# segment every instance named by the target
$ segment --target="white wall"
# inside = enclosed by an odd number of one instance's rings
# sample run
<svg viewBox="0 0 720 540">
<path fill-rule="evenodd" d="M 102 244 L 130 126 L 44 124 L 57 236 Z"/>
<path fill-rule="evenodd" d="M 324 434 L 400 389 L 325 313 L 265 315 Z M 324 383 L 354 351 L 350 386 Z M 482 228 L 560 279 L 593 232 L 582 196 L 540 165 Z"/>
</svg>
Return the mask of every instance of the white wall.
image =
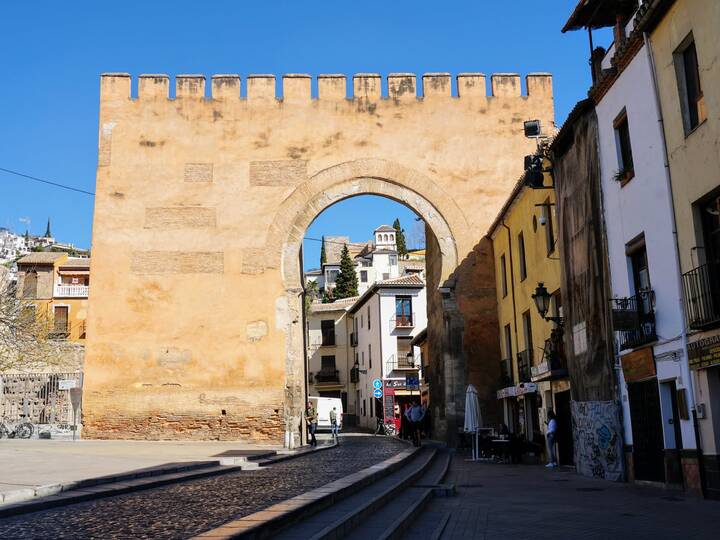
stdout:
<svg viewBox="0 0 720 540">
<path fill-rule="evenodd" d="M 649 59 L 644 46 L 596 107 L 599 131 L 599 144 L 603 199 L 608 245 L 612 289 L 614 297 L 627 297 L 633 295 L 632 273 L 626 253 L 626 245 L 644 232 L 652 290 L 655 294 L 656 331 L 659 339 L 654 348 L 657 364 L 658 381 L 676 379 L 678 389 L 686 387 L 691 395 L 687 358 L 683 355 L 681 362 L 671 358 L 662 359 L 662 354 L 683 349 L 681 337 L 684 324 L 681 309 L 681 294 L 675 256 L 676 247 L 672 229 L 672 207 L 665 174 L 662 133 L 658 117 Z M 624 107 L 627 113 L 635 175 L 623 188 L 614 178 L 615 173 L 620 169 L 614 122 Z M 695 448 L 695 443 L 691 421 L 682 421 L 681 426 L 684 448 Z M 626 386 L 620 377 L 623 394 L 624 417 L 630 418 Z M 631 429 L 626 429 L 626 443 L 632 444 Z"/>
</svg>

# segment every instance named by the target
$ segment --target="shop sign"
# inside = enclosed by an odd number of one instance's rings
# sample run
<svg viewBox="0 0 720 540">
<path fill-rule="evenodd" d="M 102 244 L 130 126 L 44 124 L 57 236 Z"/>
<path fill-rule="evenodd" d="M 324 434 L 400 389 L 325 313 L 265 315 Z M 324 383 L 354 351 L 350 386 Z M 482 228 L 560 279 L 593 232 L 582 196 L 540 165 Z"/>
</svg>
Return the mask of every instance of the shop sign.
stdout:
<svg viewBox="0 0 720 540">
<path fill-rule="evenodd" d="M 405 389 L 405 379 L 388 379 L 390 380 L 385 380 L 385 387 L 388 388 L 401 389 Z"/>
<path fill-rule="evenodd" d="M 652 347 L 647 347 L 632 352 L 622 356 L 621 360 L 624 377 L 627 383 L 642 381 L 656 376 L 656 371 Z"/>
<path fill-rule="evenodd" d="M 388 421 L 394 418 L 394 400 L 392 396 L 386 394 L 384 401 L 384 411 L 385 421 Z"/>
<path fill-rule="evenodd" d="M 406 375 L 406 378 L 405 385 L 408 390 L 419 390 L 419 377 L 416 375 Z"/>
<path fill-rule="evenodd" d="M 720 365 L 720 335 L 715 335 L 692 342 L 687 344 L 688 352 L 688 359 L 689 367 L 696 370 L 706 368 L 713 366 Z"/>
<path fill-rule="evenodd" d="M 533 379 L 546 374 L 551 371 L 551 367 L 549 362 L 544 361 L 536 366 L 531 366 L 531 376 Z"/>
<path fill-rule="evenodd" d="M 516 387 L 514 386 L 509 386 L 497 391 L 496 395 L 498 400 L 499 399 L 503 399 L 511 397 L 515 397 L 516 393 Z"/>
<path fill-rule="evenodd" d="M 534 383 L 521 383 L 516 387 L 516 391 L 515 396 L 519 396 L 531 393 L 535 393 L 537 390 L 537 385 Z"/>
</svg>

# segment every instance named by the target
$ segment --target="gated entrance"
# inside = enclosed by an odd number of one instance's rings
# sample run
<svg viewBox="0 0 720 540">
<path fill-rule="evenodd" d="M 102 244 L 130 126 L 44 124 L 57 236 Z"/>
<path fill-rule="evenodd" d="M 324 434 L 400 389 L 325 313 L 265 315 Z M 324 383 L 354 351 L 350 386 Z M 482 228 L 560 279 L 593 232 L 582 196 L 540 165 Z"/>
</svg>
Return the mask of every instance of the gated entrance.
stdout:
<svg viewBox="0 0 720 540">
<path fill-rule="evenodd" d="M 14 423 L 24 420 L 35 424 L 35 433 L 49 433 L 52 438 L 60 436 L 72 436 L 81 422 L 81 403 L 83 376 L 81 372 L 66 372 L 64 373 L 40 373 L 0 374 L 0 415 L 5 422 Z"/>
</svg>

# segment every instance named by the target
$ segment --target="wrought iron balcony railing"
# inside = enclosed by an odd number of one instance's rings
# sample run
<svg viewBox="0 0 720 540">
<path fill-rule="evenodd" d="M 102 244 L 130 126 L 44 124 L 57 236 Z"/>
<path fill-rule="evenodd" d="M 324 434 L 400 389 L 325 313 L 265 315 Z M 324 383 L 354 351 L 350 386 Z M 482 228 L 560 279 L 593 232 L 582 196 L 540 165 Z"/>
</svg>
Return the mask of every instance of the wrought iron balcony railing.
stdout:
<svg viewBox="0 0 720 540">
<path fill-rule="evenodd" d="M 415 325 L 415 313 L 410 314 L 400 315 L 395 315 L 390 321 L 390 331 L 401 328 L 413 328 Z"/>
<path fill-rule="evenodd" d="M 315 373 L 315 383 L 339 383 L 339 370 L 326 369 L 322 369 Z"/>
<path fill-rule="evenodd" d="M 655 295 L 653 290 L 644 290 L 631 297 L 611 299 L 611 304 L 614 330 L 618 333 L 618 343 L 621 350 L 634 348 L 657 340 L 655 317 Z"/>
<path fill-rule="evenodd" d="M 692 329 L 703 329 L 720 323 L 720 264 L 704 264 L 683 274 L 683 287 L 688 326 Z"/>
</svg>

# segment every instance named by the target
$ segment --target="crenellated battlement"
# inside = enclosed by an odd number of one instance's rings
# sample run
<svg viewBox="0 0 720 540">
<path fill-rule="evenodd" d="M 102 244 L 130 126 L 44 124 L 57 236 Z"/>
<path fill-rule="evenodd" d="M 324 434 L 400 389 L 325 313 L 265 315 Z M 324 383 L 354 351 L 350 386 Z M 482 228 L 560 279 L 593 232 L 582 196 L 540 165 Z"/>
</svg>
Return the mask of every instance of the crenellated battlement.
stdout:
<svg viewBox="0 0 720 540">
<path fill-rule="evenodd" d="M 456 96 L 453 95 L 452 75 L 448 73 L 427 73 L 422 75 L 418 85 L 418 77 L 411 73 L 391 73 L 385 79 L 378 73 L 359 73 L 352 76 L 352 92 L 349 96 L 347 76 L 342 74 L 322 74 L 317 76 L 317 98 L 312 95 L 312 76 L 305 74 L 286 74 L 281 77 L 279 88 L 276 76 L 271 74 L 250 74 L 242 81 L 238 74 L 220 74 L 211 76 L 209 96 L 206 92 L 207 76 L 199 74 L 181 74 L 175 76 L 175 99 L 247 100 L 247 102 L 269 102 L 276 100 L 288 103 L 303 103 L 315 100 L 333 101 L 348 100 L 377 101 L 382 100 L 408 101 L 417 100 L 433 100 L 445 98 L 461 99 L 485 97 L 492 98 L 536 98 L 551 99 L 553 95 L 551 73 L 530 73 L 525 78 L 526 94 L 522 93 L 520 74 L 513 73 L 491 74 L 489 92 L 485 74 L 479 73 L 458 73 L 455 78 Z M 143 74 L 138 76 L 137 99 L 146 100 L 171 99 L 169 75 L 164 74 Z M 126 73 L 103 73 L 101 77 L 101 100 L 132 99 L 132 76 Z"/>
</svg>

